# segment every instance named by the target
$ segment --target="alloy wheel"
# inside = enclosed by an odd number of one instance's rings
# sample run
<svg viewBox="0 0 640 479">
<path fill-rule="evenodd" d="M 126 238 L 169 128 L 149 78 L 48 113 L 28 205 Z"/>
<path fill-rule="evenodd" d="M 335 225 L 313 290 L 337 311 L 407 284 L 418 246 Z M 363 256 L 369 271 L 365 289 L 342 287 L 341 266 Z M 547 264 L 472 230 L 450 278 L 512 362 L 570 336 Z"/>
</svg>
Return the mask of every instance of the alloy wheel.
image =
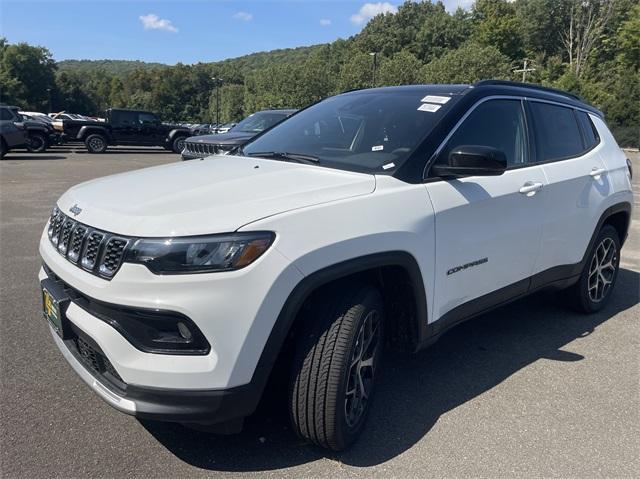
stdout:
<svg viewBox="0 0 640 479">
<path fill-rule="evenodd" d="M 593 302 L 598 303 L 602 301 L 606 296 L 613 282 L 617 267 L 617 248 L 615 243 L 612 239 L 607 237 L 602 240 L 595 250 L 589 267 L 588 286 L 589 297 Z"/>
<path fill-rule="evenodd" d="M 356 336 L 356 340 L 350 360 L 347 385 L 344 399 L 345 419 L 349 427 L 354 428 L 364 415 L 372 391 L 375 371 L 378 359 L 378 351 L 381 334 L 381 317 L 377 310 L 372 310 L 366 316 Z"/>
<path fill-rule="evenodd" d="M 102 139 L 95 137 L 90 139 L 89 143 L 91 147 L 94 151 L 98 151 L 102 149 L 104 147 L 104 143 Z"/>
</svg>

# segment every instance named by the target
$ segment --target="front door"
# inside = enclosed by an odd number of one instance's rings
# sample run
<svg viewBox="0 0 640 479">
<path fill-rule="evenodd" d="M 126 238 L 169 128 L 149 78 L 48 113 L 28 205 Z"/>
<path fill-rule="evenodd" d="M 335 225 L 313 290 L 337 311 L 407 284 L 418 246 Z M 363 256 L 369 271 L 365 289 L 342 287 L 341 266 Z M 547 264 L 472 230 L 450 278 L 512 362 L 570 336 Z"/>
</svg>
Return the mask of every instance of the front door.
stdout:
<svg viewBox="0 0 640 479">
<path fill-rule="evenodd" d="M 460 179 L 428 181 L 426 186 L 435 210 L 435 231 L 436 241 L 434 319 L 438 319 L 449 313 L 449 317 L 466 316 L 526 292 L 539 251 L 546 204 L 544 200 L 546 180 L 541 166 L 530 164 L 528 133 L 523 104 L 518 99 L 492 99 L 478 105 L 452 134 L 438 155 L 437 162 L 445 162 L 451 149 L 465 145 L 481 145 L 496 148 L 504 152 L 507 158 L 508 168 L 504 175 L 491 177 L 468 177 Z"/>
</svg>

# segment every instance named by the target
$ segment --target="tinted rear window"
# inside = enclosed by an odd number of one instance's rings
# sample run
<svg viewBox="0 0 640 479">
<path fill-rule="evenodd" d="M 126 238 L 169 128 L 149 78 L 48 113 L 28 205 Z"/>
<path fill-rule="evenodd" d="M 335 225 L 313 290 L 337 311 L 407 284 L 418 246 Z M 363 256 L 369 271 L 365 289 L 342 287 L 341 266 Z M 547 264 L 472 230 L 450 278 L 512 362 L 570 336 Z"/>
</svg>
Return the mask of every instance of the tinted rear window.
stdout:
<svg viewBox="0 0 640 479">
<path fill-rule="evenodd" d="M 582 138 L 573 109 L 556 105 L 538 102 L 530 102 L 531 110 L 536 131 L 536 145 L 538 161 L 549 161 L 579 156 L 586 150 L 583 145 Z"/>
</svg>

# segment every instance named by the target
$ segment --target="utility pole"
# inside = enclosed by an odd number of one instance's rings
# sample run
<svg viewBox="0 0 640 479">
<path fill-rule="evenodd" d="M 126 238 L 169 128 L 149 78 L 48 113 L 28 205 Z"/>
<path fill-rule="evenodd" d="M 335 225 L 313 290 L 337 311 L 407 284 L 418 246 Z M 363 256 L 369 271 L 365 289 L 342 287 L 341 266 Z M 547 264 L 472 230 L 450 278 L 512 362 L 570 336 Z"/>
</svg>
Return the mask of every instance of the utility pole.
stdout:
<svg viewBox="0 0 640 479">
<path fill-rule="evenodd" d="M 529 59 L 524 59 L 524 65 L 522 69 L 513 69 L 514 73 L 522 73 L 522 82 L 525 83 L 526 81 L 526 77 L 527 73 L 532 72 L 536 70 L 537 69 L 528 67 L 529 63 Z"/>
<path fill-rule="evenodd" d="M 52 103 L 51 88 L 46 88 L 46 90 L 48 94 L 48 113 L 52 113 Z"/>
<path fill-rule="evenodd" d="M 372 87 L 376 87 L 376 79 L 377 59 L 377 53 L 379 52 L 370 52 L 369 55 L 373 57 L 373 63 L 372 82 Z"/>
<path fill-rule="evenodd" d="M 219 118 L 219 111 L 220 107 L 219 98 L 219 91 L 221 84 L 222 86 L 223 81 L 222 79 L 214 77 L 210 78 L 215 82 L 216 90 L 216 130 L 218 129 L 220 125 Z"/>
</svg>

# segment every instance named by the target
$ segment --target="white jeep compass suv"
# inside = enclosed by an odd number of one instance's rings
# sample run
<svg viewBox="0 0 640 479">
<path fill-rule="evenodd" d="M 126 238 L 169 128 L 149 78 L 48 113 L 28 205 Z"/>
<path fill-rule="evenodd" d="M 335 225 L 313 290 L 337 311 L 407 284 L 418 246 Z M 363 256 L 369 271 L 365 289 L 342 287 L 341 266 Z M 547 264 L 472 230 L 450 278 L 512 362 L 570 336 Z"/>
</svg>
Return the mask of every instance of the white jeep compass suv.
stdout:
<svg viewBox="0 0 640 479">
<path fill-rule="evenodd" d="M 486 80 L 474 85 L 421 85 L 353 91 L 317 102 L 255 138 L 235 154 L 161 166 L 90 181 L 69 189 L 59 200 L 41 237 L 43 307 L 56 345 L 79 376 L 103 399 L 120 411 L 140 417 L 234 431 L 255 409 L 278 359 L 278 371 L 290 374 L 289 406 L 294 429 L 306 440 L 338 451 L 350 445 L 362 430 L 374 393 L 374 381 L 384 344 L 413 352 L 430 344 L 451 327 L 475 315 L 546 287 L 565 289 L 574 306 L 587 313 L 602 309 L 612 294 L 632 208 L 631 167 L 606 126 L 602 113 L 569 94 L 530 85 Z"/>
</svg>

